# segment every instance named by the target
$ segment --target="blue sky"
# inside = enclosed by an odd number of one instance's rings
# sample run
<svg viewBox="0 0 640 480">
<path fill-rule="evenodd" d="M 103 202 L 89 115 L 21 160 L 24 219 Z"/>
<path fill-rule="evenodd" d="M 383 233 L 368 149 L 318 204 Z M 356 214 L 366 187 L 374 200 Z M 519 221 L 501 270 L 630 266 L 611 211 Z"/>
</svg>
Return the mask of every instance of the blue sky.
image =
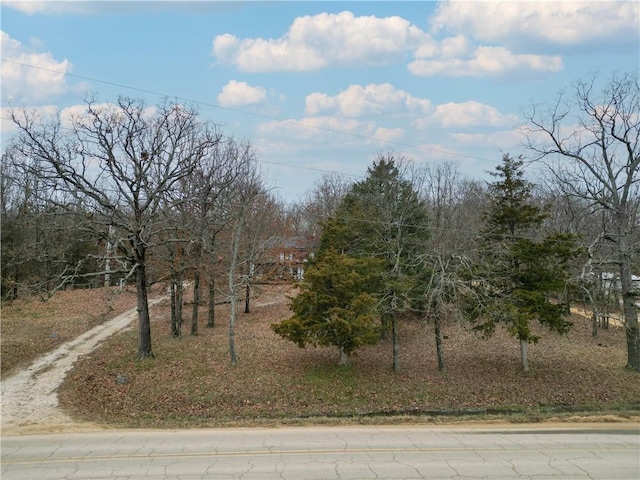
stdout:
<svg viewBox="0 0 640 480">
<path fill-rule="evenodd" d="M 422 166 L 448 160 L 457 162 L 462 172 L 473 178 L 482 178 L 499 162 L 503 153 L 521 154 L 523 113 L 532 103 L 553 104 L 559 91 L 595 74 L 603 82 L 615 72 L 638 72 L 640 60 L 640 3 L 636 1 L 604 1 L 578 2 L 544 0 L 535 2 L 510 1 L 422 2 L 174 2 L 155 1 L 23 2 L 1 1 L 2 57 L 2 144 L 13 131 L 6 113 L 8 106 L 37 108 L 44 112 L 70 112 L 92 92 L 100 102 L 113 102 L 121 95 L 144 98 L 152 106 L 164 96 L 195 102 L 202 115 L 219 125 L 224 134 L 251 140 L 269 183 L 284 200 L 298 200 L 324 172 L 333 171 L 356 178 L 363 175 L 377 153 L 391 150 Z"/>
</svg>

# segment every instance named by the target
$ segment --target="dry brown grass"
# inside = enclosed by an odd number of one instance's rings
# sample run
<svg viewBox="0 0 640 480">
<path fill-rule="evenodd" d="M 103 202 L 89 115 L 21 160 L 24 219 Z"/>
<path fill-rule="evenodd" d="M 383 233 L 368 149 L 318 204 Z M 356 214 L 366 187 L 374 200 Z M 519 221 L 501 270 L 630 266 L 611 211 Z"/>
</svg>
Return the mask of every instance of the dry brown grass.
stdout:
<svg viewBox="0 0 640 480">
<path fill-rule="evenodd" d="M 482 413 L 485 419 L 508 412 L 525 413 L 528 420 L 562 411 L 589 411 L 606 415 L 611 412 L 636 413 L 640 408 L 640 375 L 624 369 L 626 347 L 623 329 L 613 328 L 592 339 L 588 320 L 576 314 L 574 329 L 565 337 L 542 332 L 542 341 L 530 349 L 532 371 L 524 375 L 520 370 L 518 342 L 501 331 L 488 341 L 481 340 L 464 325 L 451 323 L 445 327 L 447 374 L 438 373 L 432 327 L 415 320 L 404 320 L 401 327 L 401 372 L 391 371 L 391 346 L 388 341 L 361 350 L 348 367 L 337 367 L 338 352 L 335 348 L 301 349 L 275 335 L 268 326 L 290 314 L 285 298 L 294 291 L 282 286 L 265 288 L 249 315 L 240 314 L 237 327 L 238 366 L 229 365 L 227 329 L 229 305 L 217 307 L 218 326 L 213 329 L 200 328 L 200 336 L 188 336 L 189 307 L 185 309 L 185 335 L 181 340 L 169 339 L 169 313 L 166 305 L 152 308 L 155 360 L 136 362 L 137 331 L 129 331 L 110 339 L 97 350 L 79 361 L 61 389 L 61 405 L 80 419 L 120 425 L 157 427 L 198 426 L 227 424 L 250 425 L 281 423 L 355 421 L 363 423 L 425 421 L 462 412 L 464 420 Z M 61 291 L 49 301 L 16 301 L 2 306 L 2 372 L 4 376 L 65 341 L 136 305 L 133 290 L 116 295 L 113 289 Z M 115 380 L 118 375 L 125 375 L 128 381 L 122 385 Z"/>
<path fill-rule="evenodd" d="M 624 333 L 619 327 L 600 332 L 599 338 L 591 338 L 588 319 L 574 316 L 575 328 L 565 337 L 542 332 L 542 341 L 530 348 L 531 373 L 523 374 L 519 366 L 518 342 L 499 330 L 491 340 L 483 341 L 463 325 L 450 324 L 445 327 L 447 374 L 438 373 L 432 328 L 414 320 L 403 321 L 401 328 L 401 372 L 391 371 L 391 345 L 388 341 L 361 350 L 348 367 L 337 367 L 338 351 L 331 348 L 301 349 L 275 335 L 269 325 L 289 315 L 286 301 L 254 308 L 250 315 L 240 315 L 237 327 L 238 366 L 230 366 L 227 333 L 228 305 L 221 305 L 217 310 L 218 326 L 211 330 L 200 326 L 200 336 L 187 335 L 177 340 L 169 338 L 169 313 L 165 306 L 153 310 L 154 360 L 135 362 L 137 334 L 134 330 L 112 338 L 99 349 L 79 362 L 61 389 L 61 404 L 78 418 L 118 425 L 154 427 L 204 426 L 225 424 L 250 425 L 311 419 L 315 423 L 331 418 L 354 418 L 367 423 L 375 415 L 411 418 L 465 412 L 469 415 L 479 412 L 489 415 L 507 412 L 528 412 L 530 420 L 542 412 L 579 411 L 605 412 L 637 408 L 640 400 L 640 375 L 624 369 L 626 351 Z M 258 302 L 269 303 L 270 294 L 282 299 L 282 291 L 264 293 Z M 126 383 L 120 384 L 115 380 L 118 375 L 126 376 Z"/>
<path fill-rule="evenodd" d="M 20 299 L 2 304 L 2 320 L 0 324 L 1 344 L 1 372 L 3 377 L 20 367 L 27 365 L 44 353 L 121 313 L 134 307 L 136 303 L 135 291 L 130 289 L 120 290 L 113 288 L 59 291 L 48 300 L 44 301 L 38 298 Z"/>
</svg>

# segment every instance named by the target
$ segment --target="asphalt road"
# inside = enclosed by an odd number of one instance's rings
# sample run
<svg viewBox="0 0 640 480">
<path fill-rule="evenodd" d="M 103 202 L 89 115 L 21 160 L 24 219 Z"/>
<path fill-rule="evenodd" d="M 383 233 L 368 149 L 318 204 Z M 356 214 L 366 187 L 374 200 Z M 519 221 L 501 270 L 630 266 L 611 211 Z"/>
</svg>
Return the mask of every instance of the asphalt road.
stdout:
<svg viewBox="0 0 640 480">
<path fill-rule="evenodd" d="M 516 426 L 511 425 L 435 427 L 415 426 L 380 427 L 305 427 L 266 429 L 220 429 L 165 431 L 133 430 L 2 437 L 1 480 L 78 479 L 181 479 L 303 480 L 320 479 L 523 479 L 640 479 L 640 426 L 636 423 L 620 424 L 578 425 L 573 424 Z"/>
</svg>

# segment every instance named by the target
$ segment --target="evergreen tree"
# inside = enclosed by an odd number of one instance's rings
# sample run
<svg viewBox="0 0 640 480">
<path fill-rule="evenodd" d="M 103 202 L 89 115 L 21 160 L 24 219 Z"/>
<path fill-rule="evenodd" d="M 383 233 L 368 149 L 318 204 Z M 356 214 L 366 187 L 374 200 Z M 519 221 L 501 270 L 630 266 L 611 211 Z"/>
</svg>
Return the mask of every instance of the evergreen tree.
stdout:
<svg viewBox="0 0 640 480">
<path fill-rule="evenodd" d="M 484 219 L 485 225 L 483 233 L 481 256 L 482 281 L 476 282 L 476 288 L 482 291 L 484 302 L 473 310 L 477 329 L 489 336 L 500 322 L 520 341 L 522 366 L 524 371 L 528 371 L 527 345 L 540 339 L 533 333 L 531 325 L 536 320 L 555 332 L 566 334 L 573 324 L 563 317 L 567 309 L 563 304 L 549 301 L 551 295 L 562 290 L 568 281 L 567 262 L 577 254 L 573 237 L 566 234 L 552 234 L 540 239 L 539 231 L 545 218 L 544 210 L 532 203 L 531 185 L 524 177 L 522 158 L 514 159 L 505 154 L 503 161 L 492 174 L 497 180 L 489 186 L 493 204 Z"/>
<path fill-rule="evenodd" d="M 423 255 L 427 237 L 427 216 L 425 203 L 420 198 L 413 184 L 402 172 L 402 162 L 397 160 L 393 154 L 381 154 L 369 169 L 366 179 L 354 184 L 337 209 L 335 221 L 326 229 L 326 241 L 343 252 L 359 258 L 372 258 L 380 260 L 380 289 L 373 293 L 378 300 L 378 308 L 384 335 L 391 329 L 393 348 L 393 370 L 399 370 L 398 314 L 414 307 L 419 277 L 419 257 Z"/>
<path fill-rule="evenodd" d="M 340 364 L 346 364 L 349 356 L 359 347 L 379 341 L 379 329 L 375 315 L 376 299 L 368 292 L 374 292 L 378 289 L 376 272 L 380 269 L 373 258 L 355 258 L 338 252 L 326 250 L 319 254 L 306 271 L 300 294 L 292 300 L 291 307 L 294 314 L 291 318 L 271 326 L 273 330 L 282 337 L 294 342 L 303 349 L 306 345 L 319 346 L 337 346 L 340 351 Z"/>
<path fill-rule="evenodd" d="M 336 345 L 347 355 L 361 345 L 374 342 L 379 338 L 380 326 L 372 320 L 379 316 L 383 330 L 391 328 L 393 341 L 393 369 L 399 369 L 398 314 L 411 308 L 419 280 L 419 256 L 423 255 L 426 238 L 426 208 L 410 181 L 404 178 L 393 154 L 379 155 L 363 181 L 355 183 L 342 200 L 334 216 L 325 222 L 316 259 L 306 273 L 301 293 L 292 303 L 294 317 L 273 327 L 276 332 L 303 347 L 307 344 Z"/>
</svg>

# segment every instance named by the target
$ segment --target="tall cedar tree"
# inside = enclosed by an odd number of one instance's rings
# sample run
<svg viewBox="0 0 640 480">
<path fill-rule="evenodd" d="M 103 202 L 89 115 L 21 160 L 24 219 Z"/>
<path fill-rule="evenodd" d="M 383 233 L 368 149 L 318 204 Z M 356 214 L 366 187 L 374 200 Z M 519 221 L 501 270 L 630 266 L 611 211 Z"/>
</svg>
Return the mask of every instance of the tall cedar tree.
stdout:
<svg viewBox="0 0 640 480">
<path fill-rule="evenodd" d="M 306 345 L 321 346 L 337 346 L 340 351 L 340 364 L 347 364 L 349 355 L 353 354 L 357 348 L 369 344 L 375 344 L 379 339 L 379 329 L 375 314 L 376 299 L 368 292 L 378 289 L 376 272 L 380 267 L 375 265 L 375 260 L 366 258 L 355 258 L 333 251 L 324 251 L 316 257 L 305 273 L 305 278 L 299 295 L 292 300 L 291 307 L 294 314 L 290 319 L 272 325 L 272 329 L 282 337 L 294 342 L 303 349 Z"/>
<path fill-rule="evenodd" d="M 419 257 L 426 239 L 426 209 L 410 181 L 403 179 L 393 154 L 379 156 L 370 168 L 366 179 L 353 185 L 338 207 L 334 216 L 325 223 L 317 256 L 312 266 L 307 271 L 301 293 L 292 304 L 294 318 L 274 326 L 276 332 L 302 346 L 307 344 L 336 345 L 349 354 L 358 346 L 374 342 L 379 338 L 379 328 L 372 323 L 372 315 L 376 313 L 382 318 L 382 329 L 391 327 L 393 340 L 393 369 L 399 369 L 398 314 L 410 308 L 417 289 Z"/>
<path fill-rule="evenodd" d="M 531 323 L 537 320 L 554 332 L 567 333 L 573 324 L 563 317 L 567 306 L 550 301 L 550 296 L 564 289 L 568 280 L 567 262 L 577 254 L 573 237 L 565 234 L 553 234 L 541 239 L 535 238 L 546 216 L 541 208 L 531 203 L 531 184 L 524 179 L 522 158 L 514 159 L 505 154 L 503 161 L 492 174 L 497 180 L 489 186 L 493 205 L 484 218 L 485 223 L 481 250 L 483 279 L 475 286 L 482 290 L 484 301 L 475 311 L 477 324 L 475 328 L 490 336 L 498 323 L 503 323 L 511 334 L 520 340 L 522 368 L 525 372 L 529 369 L 527 353 L 528 343 L 536 343 L 540 338 L 533 333 Z"/>
<path fill-rule="evenodd" d="M 423 253 L 428 235 L 426 205 L 420 198 L 414 186 L 401 172 L 401 162 L 397 162 L 393 154 L 380 154 L 369 169 L 366 179 L 354 184 L 345 196 L 336 213 L 336 228 L 327 228 L 322 238 L 339 251 L 358 258 L 372 258 L 380 261 L 380 290 L 371 293 L 378 299 L 378 308 L 384 334 L 391 328 L 393 347 L 393 370 L 399 370 L 398 315 L 414 306 L 419 283 L 419 258 Z"/>
</svg>

